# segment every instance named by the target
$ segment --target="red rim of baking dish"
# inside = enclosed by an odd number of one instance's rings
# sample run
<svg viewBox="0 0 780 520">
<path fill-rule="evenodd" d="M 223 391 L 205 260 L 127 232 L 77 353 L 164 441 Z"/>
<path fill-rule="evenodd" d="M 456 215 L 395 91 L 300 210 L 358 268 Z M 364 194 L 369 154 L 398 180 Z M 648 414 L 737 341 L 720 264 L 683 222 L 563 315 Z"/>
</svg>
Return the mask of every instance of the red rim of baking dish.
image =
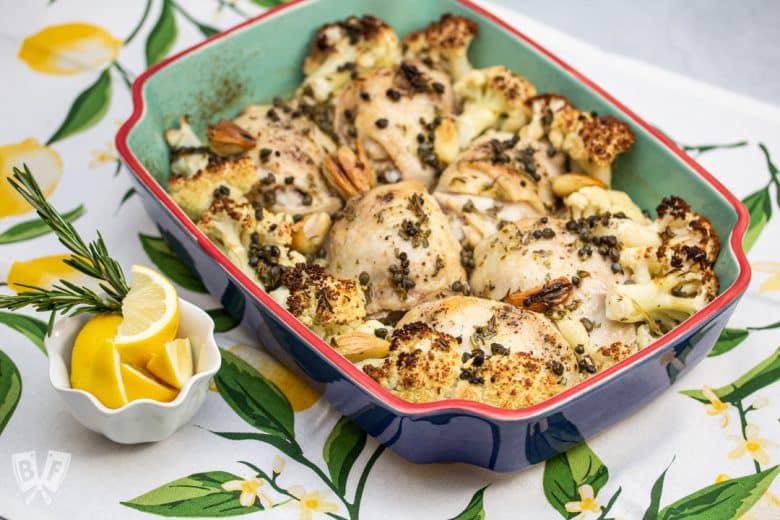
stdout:
<svg viewBox="0 0 780 520">
<path fill-rule="evenodd" d="M 655 342 L 607 369 L 538 404 L 523 409 L 503 409 L 474 401 L 459 399 L 450 399 L 425 403 L 412 403 L 395 396 L 372 379 L 317 336 L 234 265 L 193 223 L 134 155 L 127 144 L 128 134 L 144 113 L 145 107 L 142 91 L 147 80 L 158 71 L 178 60 L 237 31 L 265 20 L 305 2 L 307 0 L 295 0 L 268 10 L 225 31 L 219 33 L 154 65 L 139 76 L 132 85 L 133 113 L 116 134 L 116 146 L 119 153 L 138 178 L 163 204 L 196 240 L 198 244 L 247 290 L 292 330 L 355 383 L 362 387 L 374 397 L 404 415 L 424 415 L 448 412 L 464 412 L 487 418 L 506 421 L 526 419 L 541 415 L 596 387 L 634 365 L 642 362 L 694 330 L 734 301 L 746 288 L 752 272 L 741 244 L 749 222 L 749 214 L 741 202 L 712 175 L 685 153 L 670 139 L 638 116 L 590 80 L 537 43 L 490 12 L 468 0 L 455 0 L 460 4 L 498 25 L 532 47 L 603 97 L 632 121 L 652 135 L 701 176 L 727 200 L 736 211 L 738 218 L 730 236 L 730 244 L 740 268 L 739 276 L 730 287 L 697 313 Z"/>
</svg>

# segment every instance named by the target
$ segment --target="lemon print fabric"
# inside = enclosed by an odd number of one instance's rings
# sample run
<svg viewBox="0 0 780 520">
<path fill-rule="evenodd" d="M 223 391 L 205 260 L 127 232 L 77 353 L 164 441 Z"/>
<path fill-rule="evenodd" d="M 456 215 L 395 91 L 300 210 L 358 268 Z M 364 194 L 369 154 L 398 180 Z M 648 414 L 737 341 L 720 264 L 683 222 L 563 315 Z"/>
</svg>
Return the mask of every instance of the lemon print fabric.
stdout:
<svg viewBox="0 0 780 520">
<path fill-rule="evenodd" d="M 50 255 L 26 260 L 15 261 L 11 265 L 6 277 L 6 282 L 11 289 L 18 293 L 29 289 L 23 286 L 35 286 L 50 289 L 59 280 L 63 279 L 78 285 L 97 289 L 97 283 L 84 274 L 63 262 L 63 260 L 70 258 L 70 255 Z"/>
<path fill-rule="evenodd" d="M 58 153 L 52 148 L 41 144 L 35 138 L 29 138 L 17 143 L 0 145 L 0 218 L 25 214 L 34 210 L 13 188 L 7 180 L 13 174 L 13 167 L 22 168 L 23 164 L 27 165 L 47 198 L 52 194 L 61 179 L 63 171 L 62 161 Z"/>
<path fill-rule="evenodd" d="M 308 409 L 319 400 L 320 394 L 313 389 L 297 375 L 276 361 L 263 351 L 241 344 L 237 344 L 227 349 L 232 353 L 238 356 L 251 365 L 280 389 L 288 399 L 294 411 L 298 412 Z"/>
<path fill-rule="evenodd" d="M 101 27 L 85 23 L 71 23 L 49 26 L 24 39 L 18 57 L 33 69 L 44 74 L 65 75 L 76 74 L 99 68 L 115 60 L 123 43 Z"/>
</svg>

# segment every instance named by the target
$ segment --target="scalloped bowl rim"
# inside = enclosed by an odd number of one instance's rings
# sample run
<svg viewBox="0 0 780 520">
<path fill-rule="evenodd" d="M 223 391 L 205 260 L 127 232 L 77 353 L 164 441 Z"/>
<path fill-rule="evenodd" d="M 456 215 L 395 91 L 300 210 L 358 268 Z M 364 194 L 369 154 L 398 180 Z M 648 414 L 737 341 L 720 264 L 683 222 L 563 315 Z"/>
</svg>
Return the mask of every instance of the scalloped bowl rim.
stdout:
<svg viewBox="0 0 780 520">
<path fill-rule="evenodd" d="M 334 366 L 353 383 L 400 414 L 415 416 L 455 411 L 500 421 L 524 420 L 549 414 L 586 392 L 591 392 L 609 380 L 622 374 L 633 366 L 647 361 L 701 328 L 705 323 L 738 299 L 748 286 L 752 272 L 742 244 L 749 223 L 749 213 L 741 201 L 710 173 L 684 152 L 671 140 L 586 77 L 546 49 L 495 15 L 469 0 L 453 0 L 496 24 L 531 47 L 578 79 L 581 83 L 603 97 L 625 116 L 656 139 L 713 187 L 735 210 L 737 219 L 728 242 L 738 265 L 739 271 L 735 281 L 709 304 L 659 339 L 625 359 L 552 397 L 529 407 L 518 409 L 504 409 L 474 401 L 462 399 L 451 399 L 422 403 L 412 403 L 394 395 L 340 355 L 236 267 L 190 220 L 134 154 L 128 143 L 129 133 L 147 110 L 143 90 L 145 84 L 155 73 L 184 57 L 206 46 L 212 45 L 241 30 L 267 21 L 282 12 L 301 6 L 307 0 L 295 0 L 277 6 L 165 59 L 147 70 L 136 79 L 132 87 L 133 113 L 120 128 L 115 139 L 116 148 L 134 176 L 155 196 L 162 205 L 208 255 L 239 284 L 304 343 L 311 347 L 323 360 Z"/>
<path fill-rule="evenodd" d="M 61 318 L 55 323 L 52 335 L 46 340 L 49 363 L 49 379 L 53 388 L 63 394 L 77 396 L 81 399 L 89 401 L 101 414 L 107 417 L 120 415 L 134 408 L 145 407 L 164 409 L 175 409 L 180 407 L 188 398 L 193 388 L 199 380 L 212 378 L 218 371 L 221 365 L 221 357 L 219 348 L 214 338 L 214 321 L 208 314 L 197 306 L 179 297 L 180 308 L 186 308 L 188 312 L 195 312 L 198 320 L 209 323 L 207 334 L 204 344 L 204 349 L 212 350 L 216 361 L 213 366 L 208 367 L 192 376 L 179 391 L 176 398 L 168 403 L 146 398 L 134 400 L 118 408 L 108 408 L 92 394 L 86 391 L 55 383 L 55 378 L 61 369 L 65 370 L 68 381 L 70 377 L 61 352 L 65 350 L 72 351 L 72 347 L 62 347 L 54 358 L 51 351 L 48 347 L 54 337 L 54 333 L 68 324 L 77 321 L 83 321 L 87 319 L 88 315 L 80 315 Z M 57 361 L 61 362 L 61 366 L 57 366 Z"/>
</svg>

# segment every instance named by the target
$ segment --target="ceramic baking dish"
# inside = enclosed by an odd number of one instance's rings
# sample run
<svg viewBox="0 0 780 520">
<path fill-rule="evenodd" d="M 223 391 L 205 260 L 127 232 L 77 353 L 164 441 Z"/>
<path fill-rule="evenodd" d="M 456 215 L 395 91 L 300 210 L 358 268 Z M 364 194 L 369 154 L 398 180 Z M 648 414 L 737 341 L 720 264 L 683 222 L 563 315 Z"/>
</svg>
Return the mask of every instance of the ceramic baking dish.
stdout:
<svg viewBox="0 0 780 520">
<path fill-rule="evenodd" d="M 744 206 L 713 177 L 672 142 L 586 78 L 521 33 L 467 0 L 303 0 L 288 3 L 209 39 L 158 64 L 139 77 L 133 87 L 134 112 L 116 136 L 117 148 L 132 173 L 134 185 L 148 211 L 173 249 L 201 276 L 206 286 L 282 362 L 308 377 L 334 406 L 391 449 L 413 462 L 460 461 L 500 471 L 517 470 L 560 453 L 631 413 L 658 395 L 709 352 L 748 284 L 751 272 L 741 244 L 749 218 Z M 641 207 L 653 208 L 667 194 L 682 196 L 700 213 L 711 219 L 723 242 L 716 268 L 722 291 L 714 301 L 660 340 L 627 359 L 547 401 L 526 409 L 506 410 L 460 399 L 413 405 L 390 394 L 307 329 L 231 263 L 180 210 L 165 191 L 169 155 L 162 134 L 182 114 L 189 114 L 196 131 L 202 132 L 208 123 L 237 114 L 244 105 L 290 94 L 301 80 L 299 68 L 312 35 L 321 24 L 356 14 L 371 13 L 389 22 L 400 35 L 424 26 L 448 12 L 467 16 L 480 23 L 481 33 L 471 46 L 471 58 L 477 68 L 501 63 L 531 80 L 540 92 L 551 91 L 565 95 L 579 108 L 617 116 L 629 124 L 637 136 L 634 148 L 619 159 L 614 169 L 614 187 L 627 191 Z"/>
</svg>

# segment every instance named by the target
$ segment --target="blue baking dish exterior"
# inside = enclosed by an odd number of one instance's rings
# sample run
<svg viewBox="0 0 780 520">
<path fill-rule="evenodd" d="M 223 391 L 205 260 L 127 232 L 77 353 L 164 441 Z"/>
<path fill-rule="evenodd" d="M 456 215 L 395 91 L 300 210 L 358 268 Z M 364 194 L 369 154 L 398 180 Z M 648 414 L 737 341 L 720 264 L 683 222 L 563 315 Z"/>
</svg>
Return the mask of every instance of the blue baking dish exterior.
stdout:
<svg viewBox="0 0 780 520">
<path fill-rule="evenodd" d="M 518 470 L 561 453 L 645 405 L 708 354 L 749 283 L 750 269 L 741 244 L 750 218 L 742 204 L 713 177 L 665 137 L 586 78 L 501 20 L 466 0 L 300 0 L 279 7 L 209 39 L 153 67 L 137 79 L 133 87 L 134 112 L 116 136 L 117 149 L 131 171 L 134 186 L 148 212 L 176 254 L 202 278 L 207 289 L 284 364 L 306 377 L 336 408 L 385 445 L 414 463 L 458 461 L 500 471 Z M 323 342 L 235 267 L 177 207 L 164 188 L 168 170 L 168 151 L 161 134 L 183 113 L 189 114 L 196 131 L 221 117 L 235 115 L 243 105 L 290 93 L 300 79 L 298 68 L 312 35 L 320 24 L 367 11 L 389 22 L 401 34 L 423 26 L 447 12 L 468 16 L 480 23 L 481 33 L 471 47 L 476 67 L 502 63 L 533 81 L 539 89 L 563 93 L 578 106 L 619 117 L 629 123 L 637 136 L 637 145 L 615 167 L 615 186 L 628 191 L 641 206 L 652 207 L 667 193 L 679 194 L 710 219 L 722 238 L 722 251 L 716 267 L 722 291 L 713 302 L 655 343 L 623 361 L 543 403 L 521 410 L 505 410 L 470 401 L 454 400 L 413 404 L 393 396 Z M 651 169 L 668 173 L 648 182 L 641 172 Z"/>
</svg>

